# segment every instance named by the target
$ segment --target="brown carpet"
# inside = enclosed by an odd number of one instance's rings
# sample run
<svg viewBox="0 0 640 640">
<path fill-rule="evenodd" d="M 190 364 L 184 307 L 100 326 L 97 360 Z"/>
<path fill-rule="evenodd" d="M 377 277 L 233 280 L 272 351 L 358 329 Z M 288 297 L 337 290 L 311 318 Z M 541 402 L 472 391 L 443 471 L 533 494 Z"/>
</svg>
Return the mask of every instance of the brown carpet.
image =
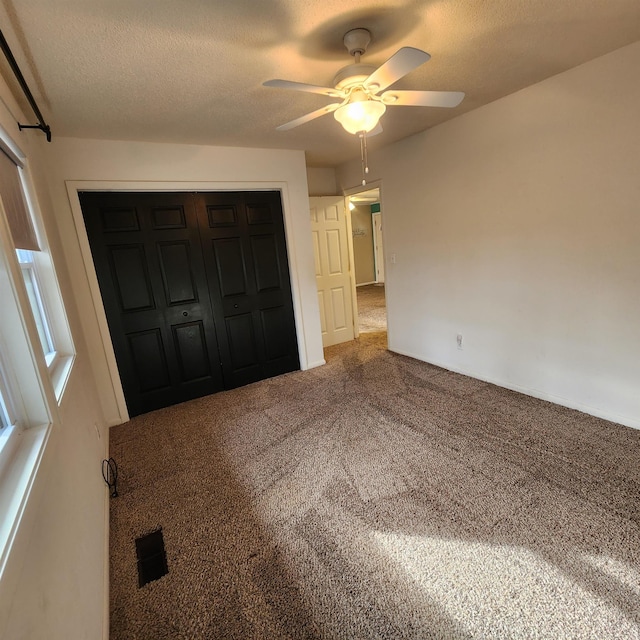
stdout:
<svg viewBox="0 0 640 640">
<path fill-rule="evenodd" d="M 370 285 L 364 285 L 356 288 L 357 297 L 359 333 L 383 332 L 387 330 L 385 291 L 384 284 L 374 284 Z"/>
<path fill-rule="evenodd" d="M 328 638 L 332 639 L 521 638 L 640 638 L 640 432 L 518 394 L 385 351 L 386 335 L 367 333 L 357 341 L 327 349 L 328 365 L 306 372 L 298 372 L 141 416 L 111 430 L 111 451 L 120 469 L 120 497 L 111 501 L 111 636 L 112 640 Z M 170 573 L 138 589 L 134 539 L 159 527 L 163 529 Z"/>
</svg>

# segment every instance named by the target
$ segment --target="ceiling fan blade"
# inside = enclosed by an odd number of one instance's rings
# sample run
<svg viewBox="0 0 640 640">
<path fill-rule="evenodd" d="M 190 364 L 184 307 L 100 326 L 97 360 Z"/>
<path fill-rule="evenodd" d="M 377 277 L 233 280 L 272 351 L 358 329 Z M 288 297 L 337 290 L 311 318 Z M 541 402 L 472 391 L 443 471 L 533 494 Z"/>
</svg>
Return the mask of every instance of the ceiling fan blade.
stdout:
<svg viewBox="0 0 640 640">
<path fill-rule="evenodd" d="M 429 60 L 431 55 L 421 50 L 411 47 L 404 47 L 400 49 L 384 63 L 365 80 L 364 85 L 375 93 L 382 91 L 413 70 Z"/>
<path fill-rule="evenodd" d="M 288 130 L 303 124 L 323 115 L 330 113 L 334 111 L 341 106 L 341 103 L 332 103 L 312 112 L 277 127 L 276 129 L 280 131 Z"/>
<path fill-rule="evenodd" d="M 390 90 L 383 93 L 381 97 L 384 103 L 388 105 L 442 107 L 457 107 L 465 96 L 464 92 L 436 91 L 400 91 Z"/>
<path fill-rule="evenodd" d="M 264 82 L 263 86 L 286 89 L 302 91 L 324 95 L 337 98 L 344 98 L 344 92 L 332 88 L 319 86 L 279 79 L 273 79 Z"/>
</svg>

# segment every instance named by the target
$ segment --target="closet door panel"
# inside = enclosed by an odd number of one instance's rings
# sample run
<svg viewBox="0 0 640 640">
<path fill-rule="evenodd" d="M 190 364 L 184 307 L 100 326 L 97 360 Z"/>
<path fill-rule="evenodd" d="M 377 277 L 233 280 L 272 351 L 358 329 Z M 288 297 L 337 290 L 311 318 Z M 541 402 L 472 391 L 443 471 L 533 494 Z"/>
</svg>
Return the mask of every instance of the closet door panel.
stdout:
<svg viewBox="0 0 640 640">
<path fill-rule="evenodd" d="M 113 193 L 85 192 L 79 196 L 118 368 L 130 417 L 135 415 L 218 391 L 224 387 L 212 307 L 204 265 L 193 195 L 188 193 Z"/>
</svg>

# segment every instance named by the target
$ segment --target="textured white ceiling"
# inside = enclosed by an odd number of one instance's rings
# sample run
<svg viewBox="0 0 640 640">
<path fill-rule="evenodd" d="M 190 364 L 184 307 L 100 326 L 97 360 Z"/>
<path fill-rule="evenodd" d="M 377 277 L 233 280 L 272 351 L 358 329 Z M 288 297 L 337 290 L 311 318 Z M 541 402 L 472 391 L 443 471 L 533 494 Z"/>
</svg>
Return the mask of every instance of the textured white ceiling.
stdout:
<svg viewBox="0 0 640 640">
<path fill-rule="evenodd" d="M 429 52 L 433 59 L 398 82 L 395 88 L 464 91 L 467 98 L 455 109 L 391 107 L 383 117 L 384 132 L 370 140 L 370 149 L 401 139 L 613 50 L 640 39 L 640 0 L 389 0 L 366 2 L 353 0 L 0 0 L 0 25 L 55 136 L 69 136 L 305 150 L 310 166 L 332 166 L 359 155 L 358 139 L 345 133 L 330 114 L 287 132 L 276 132 L 275 127 L 333 101 L 323 96 L 261 87 L 266 79 L 279 78 L 329 86 L 337 70 L 352 61 L 341 41 L 350 28 L 366 27 L 374 37 L 363 62 L 380 65 L 401 46 L 414 46 Z M 4 76 L 10 78 L 4 58 L 0 63 Z"/>
</svg>

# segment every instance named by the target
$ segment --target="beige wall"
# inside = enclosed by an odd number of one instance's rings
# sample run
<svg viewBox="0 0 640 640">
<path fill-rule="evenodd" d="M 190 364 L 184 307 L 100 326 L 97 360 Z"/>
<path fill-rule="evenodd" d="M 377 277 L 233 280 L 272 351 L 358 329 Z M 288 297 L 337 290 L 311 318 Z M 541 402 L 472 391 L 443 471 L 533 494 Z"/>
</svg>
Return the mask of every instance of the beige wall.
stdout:
<svg viewBox="0 0 640 640">
<path fill-rule="evenodd" d="M 373 232 L 372 219 L 369 205 L 357 205 L 351 212 L 356 285 L 370 283 L 375 281 L 375 270 L 373 244 Z"/>
<path fill-rule="evenodd" d="M 31 122 L 32 114 L 23 115 L 0 77 L 0 125 L 26 158 L 62 293 L 77 354 L 59 409 L 54 406 L 51 433 L 33 482 L 0 581 L 0 637 L 9 640 L 66 640 L 78 638 L 107 639 L 107 549 L 108 501 L 106 487 L 101 476 L 101 461 L 107 454 L 107 434 L 80 320 L 64 256 L 65 242 L 58 233 L 44 171 L 43 155 L 46 144 L 43 134 L 33 131 L 19 133 L 12 114 L 24 121 Z"/>
<path fill-rule="evenodd" d="M 371 173 L 384 182 L 385 243 L 398 262 L 386 265 L 390 345 L 391 349 L 635 426 L 640 426 L 640 359 L 638 275 L 640 271 L 640 235 L 638 159 L 640 124 L 639 42 L 371 155 Z M 105 608 L 106 492 L 100 476 L 100 462 L 105 454 L 105 418 L 100 414 L 92 359 L 97 358 L 104 376 L 105 356 L 65 181 L 164 181 L 284 184 L 287 195 L 288 227 L 297 266 L 294 292 L 308 366 L 320 363 L 322 353 L 308 221 L 308 192 L 302 153 L 274 152 L 58 139 L 46 146 L 36 132 L 16 133 L 15 122 L 2 107 L 0 123 L 25 150 L 33 167 L 36 188 L 78 354 L 58 417 L 0 585 L 0 636 L 14 640 L 102 638 Z M 359 185 L 359 164 L 339 169 L 339 188 Z M 0 95 L 16 114 L 19 110 L 2 83 Z M 456 350 L 456 333 L 464 335 L 464 350 Z"/>
<path fill-rule="evenodd" d="M 76 302 L 81 312 L 95 375 L 98 382 L 103 410 L 109 424 L 121 423 L 126 412 L 101 300 L 91 260 L 77 195 L 78 189 L 157 190 L 224 190 L 281 189 L 282 195 L 301 368 L 310 368 L 324 363 L 312 248 L 307 181 L 303 152 L 292 151 L 226 148 L 205 146 L 56 138 L 47 148 L 50 188 L 57 216 L 56 223 L 65 241 L 65 254 L 69 267 Z"/>
<path fill-rule="evenodd" d="M 282 191 L 300 355 L 303 368 L 324 363 L 317 302 L 304 157 L 302 152 L 235 149 L 56 138 L 49 144 L 40 142 L 30 156 L 34 165 L 37 188 L 76 343 L 78 355 L 60 410 L 60 422 L 53 431 L 25 516 L 0 585 L 0 636 L 14 640 L 100 638 L 106 633 L 107 597 L 106 551 L 108 498 L 101 474 L 101 460 L 106 457 L 107 425 L 119 423 L 122 418 L 117 389 L 118 381 L 111 377 L 107 323 L 101 325 L 99 292 L 92 291 L 96 275 L 85 268 L 83 244 L 86 240 L 77 198 L 77 188 L 165 189 L 278 189 Z M 0 122 L 7 130 L 15 128 L 15 122 Z M 34 138 L 39 134 L 32 131 L 19 139 Z"/>
<path fill-rule="evenodd" d="M 336 179 L 335 168 L 317 168 L 307 167 L 307 176 L 309 196 L 324 196 L 337 194 Z"/>
<path fill-rule="evenodd" d="M 640 294 L 640 180 L 638 175 L 640 140 L 640 43 L 633 44 L 370 155 L 371 178 L 381 180 L 384 213 L 389 344 L 391 350 L 640 428 Z M 342 190 L 358 185 L 360 165 L 356 162 L 337 168 L 338 187 Z M 456 349 L 456 334 L 463 334 L 463 350 Z M 396 254 L 396 264 L 389 264 L 390 254 Z"/>
</svg>

